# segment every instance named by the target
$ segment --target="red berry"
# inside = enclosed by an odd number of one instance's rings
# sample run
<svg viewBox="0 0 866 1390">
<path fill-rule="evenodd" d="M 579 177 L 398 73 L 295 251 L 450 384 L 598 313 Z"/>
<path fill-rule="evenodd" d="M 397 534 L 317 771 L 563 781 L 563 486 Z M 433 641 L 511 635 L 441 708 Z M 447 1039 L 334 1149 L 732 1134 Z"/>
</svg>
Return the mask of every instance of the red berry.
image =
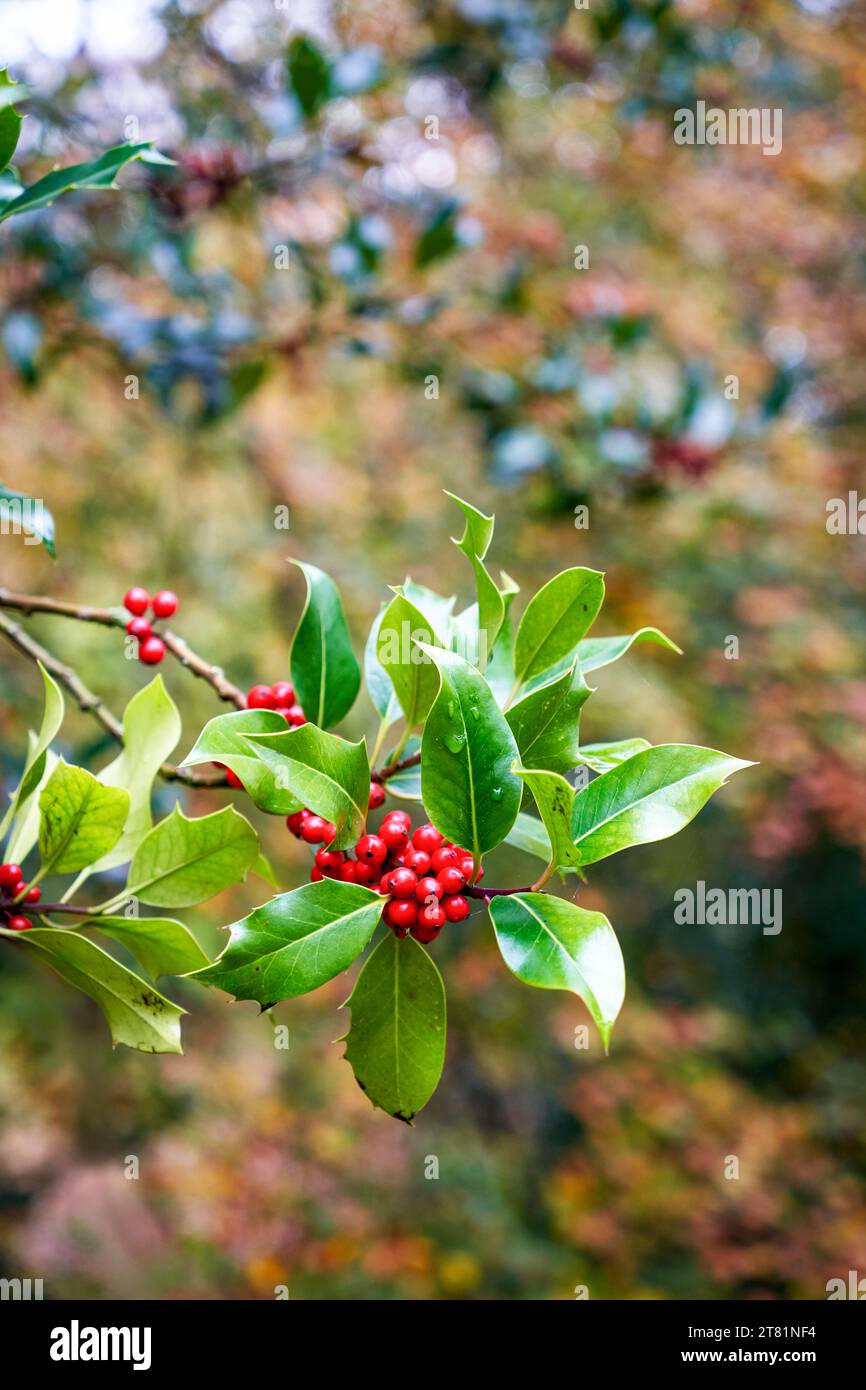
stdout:
<svg viewBox="0 0 866 1390">
<path fill-rule="evenodd" d="M 360 884 L 374 886 L 379 870 L 380 866 L 366 862 L 358 861 L 354 861 L 354 881 Z"/>
<path fill-rule="evenodd" d="M 416 889 L 416 897 L 419 902 L 424 903 L 432 899 L 436 901 L 441 899 L 445 891 L 441 882 L 436 878 L 428 876 L 419 878 Z"/>
<path fill-rule="evenodd" d="M 445 908 L 438 903 L 427 904 L 420 909 L 418 916 L 419 923 L 426 926 L 433 926 L 440 928 L 446 920 Z"/>
<path fill-rule="evenodd" d="M 166 590 L 158 592 L 153 598 L 152 605 L 154 615 L 160 619 L 170 618 L 176 611 L 178 606 L 177 596 L 171 591 Z"/>
<path fill-rule="evenodd" d="M 341 864 L 339 874 L 340 879 L 345 882 L 356 882 L 356 870 L 358 866 L 356 861 L 348 859 Z"/>
<path fill-rule="evenodd" d="M 355 853 L 358 861 L 370 863 L 377 866 L 383 864 L 388 854 L 388 846 L 383 838 L 376 835 L 368 834 L 361 837 L 355 847 Z"/>
<path fill-rule="evenodd" d="M 432 856 L 443 845 L 443 837 L 431 823 L 426 823 L 415 830 L 411 840 L 414 848 L 422 851 Z"/>
<path fill-rule="evenodd" d="M 23 931 L 31 928 L 32 924 L 28 918 L 22 915 L 15 915 L 10 917 L 7 923 L 8 929 L 14 931 Z"/>
<path fill-rule="evenodd" d="M 286 819 L 286 825 L 293 835 L 300 838 L 303 825 L 309 813 L 306 809 L 302 809 L 297 812 L 290 814 Z"/>
<path fill-rule="evenodd" d="M 326 837 L 329 824 L 324 818 L 313 814 L 308 814 L 302 826 L 301 835 L 304 841 L 310 844 L 319 844 L 326 841 Z"/>
<path fill-rule="evenodd" d="M 432 870 L 437 876 L 444 869 L 450 867 L 457 867 L 459 863 L 458 855 L 455 849 L 443 846 L 432 854 L 431 863 Z"/>
<path fill-rule="evenodd" d="M 287 681 L 282 681 L 274 684 L 270 687 L 273 700 L 275 706 L 288 708 L 295 703 L 295 691 L 293 685 Z"/>
<path fill-rule="evenodd" d="M 402 824 L 408 831 L 411 826 L 411 816 L 404 810 L 395 809 L 390 811 L 383 822 L 390 822 Z"/>
<path fill-rule="evenodd" d="M 307 721 L 302 709 L 299 705 L 295 704 L 288 707 L 285 712 L 287 720 L 295 727 L 299 727 L 305 724 Z"/>
<path fill-rule="evenodd" d="M 165 643 L 158 637 L 152 635 L 139 644 L 139 659 L 142 663 L 150 665 L 159 664 L 164 658 L 166 651 Z"/>
<path fill-rule="evenodd" d="M 464 920 L 469 916 L 470 908 L 470 903 L 465 897 L 459 894 L 455 894 L 445 899 L 443 905 L 446 917 L 449 922 L 458 922 Z"/>
<path fill-rule="evenodd" d="M 323 847 L 318 850 L 315 855 L 315 865 L 325 874 L 333 873 L 340 869 L 344 860 L 344 856 L 342 851 L 327 849 Z"/>
<path fill-rule="evenodd" d="M 23 874 L 21 868 L 16 864 L 11 863 L 0 866 L 0 888 L 5 889 L 13 893 L 17 893 L 21 888 L 23 881 Z"/>
<path fill-rule="evenodd" d="M 437 875 L 438 880 L 441 884 L 446 895 L 456 894 L 465 886 L 466 880 L 460 869 L 454 865 L 440 870 Z"/>
<path fill-rule="evenodd" d="M 418 914 L 416 904 L 409 899 L 390 901 L 386 906 L 383 914 L 386 922 L 392 927 L 402 929 L 403 933 L 414 925 Z"/>
<path fill-rule="evenodd" d="M 394 821 L 388 816 L 380 827 L 379 835 L 389 851 L 396 855 L 402 853 L 407 847 L 409 843 L 409 831 L 402 823 Z"/>
<path fill-rule="evenodd" d="M 437 904 L 423 906 L 419 911 L 416 924 L 411 933 L 415 939 L 424 943 L 429 943 L 437 937 L 446 920 L 445 912 L 442 907 Z"/>
<path fill-rule="evenodd" d="M 132 617 L 126 627 L 126 632 L 140 641 L 144 641 L 150 637 L 152 633 L 152 629 L 150 621 L 146 617 L 140 616 L 138 617 Z"/>
<path fill-rule="evenodd" d="M 141 616 L 146 612 L 150 602 L 150 595 L 143 587 L 132 587 L 124 596 L 124 606 L 132 615 Z"/>
<path fill-rule="evenodd" d="M 275 704 L 270 687 L 260 684 L 251 688 L 247 694 L 247 709 L 269 709 L 273 708 Z"/>
<path fill-rule="evenodd" d="M 411 930 L 411 934 L 413 938 L 422 944 L 431 944 L 440 934 L 441 928 L 434 926 L 427 926 L 417 923 Z"/>
<path fill-rule="evenodd" d="M 472 877 L 474 870 L 474 861 L 471 855 L 459 857 L 459 867 L 468 882 Z"/>
<path fill-rule="evenodd" d="M 431 866 L 430 856 L 424 852 L 412 849 L 402 856 L 405 866 L 413 870 L 420 878 L 429 873 Z"/>
<path fill-rule="evenodd" d="M 233 770 L 226 768 L 226 779 L 227 785 L 231 788 L 244 790 L 244 785 L 241 779 Z"/>
<path fill-rule="evenodd" d="M 38 886 L 34 886 L 28 890 L 23 900 L 24 904 L 33 905 L 40 901 L 42 894 L 41 888 Z"/>
<path fill-rule="evenodd" d="M 417 888 L 417 877 L 412 871 L 404 867 L 399 867 L 390 871 L 383 880 L 388 892 L 396 898 L 410 898 L 414 896 Z"/>
<path fill-rule="evenodd" d="M 369 805 L 369 809 L 377 809 L 384 804 L 386 797 L 385 788 L 379 783 L 375 782 L 371 782 L 370 786 Z"/>
<path fill-rule="evenodd" d="M 310 874 L 310 881 L 315 882 L 322 881 L 325 875 L 318 868 L 314 866 Z"/>
</svg>

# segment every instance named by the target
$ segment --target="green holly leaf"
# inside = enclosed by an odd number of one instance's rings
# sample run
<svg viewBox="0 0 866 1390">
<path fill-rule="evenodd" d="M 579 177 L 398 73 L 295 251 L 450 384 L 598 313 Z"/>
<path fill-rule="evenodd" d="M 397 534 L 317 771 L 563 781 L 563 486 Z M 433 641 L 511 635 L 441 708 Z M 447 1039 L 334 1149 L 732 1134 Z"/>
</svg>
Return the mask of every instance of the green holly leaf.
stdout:
<svg viewBox="0 0 866 1390">
<path fill-rule="evenodd" d="M 41 779 L 15 819 L 3 855 L 6 862 L 22 864 L 37 843 L 40 820 L 39 795 L 51 777 L 60 759 L 50 748 L 45 753 L 43 761 L 44 770 Z M 36 739 L 36 735 L 31 732 L 29 737 L 32 746 Z"/>
<path fill-rule="evenodd" d="M 275 889 L 279 889 L 280 885 L 279 880 L 273 867 L 268 858 L 260 851 L 251 868 L 251 872 L 262 879 Z"/>
<path fill-rule="evenodd" d="M 129 949 L 153 980 L 165 975 L 181 975 L 209 964 L 209 958 L 186 926 L 180 922 L 170 918 L 129 918 L 122 916 L 100 916 L 84 923 L 86 927 L 96 928 Z"/>
<path fill-rule="evenodd" d="M 574 789 L 559 773 L 548 771 L 539 771 L 516 768 L 517 775 L 526 783 L 534 799 L 548 836 L 551 846 L 550 856 L 548 862 L 558 866 L 578 867 L 582 861 L 580 855 L 571 838 L 571 826 L 572 808 L 575 795 Z"/>
<path fill-rule="evenodd" d="M 574 904 L 543 893 L 520 893 L 491 899 L 489 908 L 499 946 L 508 968 L 525 983 L 538 988 L 567 990 L 579 996 L 587 1006 L 607 1051 L 612 1028 L 623 1002 L 625 991 L 625 970 L 619 943 L 607 918 L 602 913 L 587 911 Z"/>
<path fill-rule="evenodd" d="M 431 645 L 438 645 L 431 623 L 403 594 L 397 594 L 387 607 L 381 621 L 378 637 L 378 660 L 390 679 L 408 727 L 413 728 L 422 723 L 428 714 L 439 688 L 439 674 L 437 668 L 415 641 Z"/>
<path fill-rule="evenodd" d="M 467 555 L 473 555 L 483 560 L 486 555 L 493 536 L 495 517 L 487 515 L 449 491 L 445 490 L 445 495 L 455 502 L 463 513 L 465 520 L 464 532 L 460 540 L 455 540 L 455 544 Z"/>
<path fill-rule="evenodd" d="M 414 256 L 415 263 L 418 268 L 424 268 L 435 261 L 451 255 L 460 245 L 460 237 L 456 221 L 459 207 L 455 200 L 449 199 L 436 209 L 423 228 L 416 242 Z"/>
<path fill-rule="evenodd" d="M 591 693 L 576 662 L 562 676 L 528 694 L 506 712 L 505 718 L 514 735 L 523 766 L 564 774 L 575 766 L 579 759 L 580 711 Z"/>
<path fill-rule="evenodd" d="M 37 540 L 54 560 L 56 557 L 55 524 L 52 514 L 40 499 L 35 499 L 0 483 L 0 520 L 7 531 L 19 530 Z"/>
<path fill-rule="evenodd" d="M 182 765 L 191 766 L 216 762 L 230 768 L 240 779 L 246 791 L 259 809 L 275 815 L 288 815 L 298 810 L 302 804 L 287 787 L 277 780 L 272 769 L 247 741 L 246 735 L 286 733 L 287 726 L 283 716 L 271 710 L 242 710 L 217 716 L 208 722 Z"/>
<path fill-rule="evenodd" d="M 651 642 L 662 646 L 678 654 L 682 654 L 682 650 L 659 629 L 652 627 L 644 627 L 629 635 L 585 639 L 578 644 L 578 657 L 581 669 L 585 673 L 598 669 L 618 660 L 635 644 L 641 642 Z"/>
<path fill-rule="evenodd" d="M 372 625 L 365 648 L 364 661 L 364 672 L 368 693 L 375 709 L 387 728 L 400 717 L 400 707 L 390 677 L 381 664 L 378 657 L 378 640 L 382 619 L 389 605 L 383 605 Z"/>
<path fill-rule="evenodd" d="M 29 91 L 26 87 L 11 80 L 7 69 L 3 67 L 0 71 L 0 173 L 7 168 L 15 152 L 19 139 L 23 118 L 14 107 L 13 103 L 26 97 Z"/>
<path fill-rule="evenodd" d="M 432 628 L 437 643 L 445 647 L 450 646 L 455 596 L 445 597 L 407 577 L 404 583 L 394 591 L 404 597 L 422 614 Z"/>
<path fill-rule="evenodd" d="M 551 848 L 550 839 L 543 824 L 537 817 L 521 811 L 505 838 L 505 842 L 541 860 L 545 863 L 549 863 L 551 858 Z"/>
<path fill-rule="evenodd" d="M 603 773 L 651 746 L 647 740 L 639 737 L 606 743 L 586 744 L 581 747 L 575 762 L 586 765 L 596 772 Z"/>
<path fill-rule="evenodd" d="M 355 844 L 363 831 L 369 806 L 370 770 L 365 740 L 355 743 L 325 732 L 310 723 L 293 730 L 284 727 L 281 733 L 246 736 L 248 743 L 254 748 L 277 782 L 291 792 L 303 806 L 333 822 L 336 828 L 334 848 L 347 848 Z"/>
<path fill-rule="evenodd" d="M 460 653 L 484 670 L 492 653 L 505 616 L 505 602 L 502 594 L 482 563 L 493 535 L 494 516 L 487 516 L 452 493 L 446 492 L 446 496 L 450 497 L 462 510 L 466 522 L 461 539 L 451 538 L 469 560 L 475 576 L 477 600 L 477 648 L 476 652 L 466 651 Z"/>
<path fill-rule="evenodd" d="M 116 177 L 120 170 L 131 161 L 140 160 L 145 163 L 170 165 L 174 163 L 154 149 L 152 141 L 135 144 L 125 144 L 111 148 L 97 159 L 56 170 L 23 190 L 18 196 L 0 206 L 0 222 L 15 214 L 32 211 L 52 204 L 59 195 L 74 189 L 117 189 Z"/>
<path fill-rule="evenodd" d="M 300 703 L 308 721 L 322 728 L 329 728 L 339 723 L 352 707 L 360 686 L 360 669 L 354 654 L 339 593 L 335 584 L 324 572 L 314 566 L 296 560 L 305 577 L 307 585 L 306 603 L 293 639 L 291 653 L 291 677 Z"/>
<path fill-rule="evenodd" d="M 359 885 L 324 879 L 275 897 L 230 927 L 231 940 L 218 960 L 193 976 L 199 982 L 216 986 L 242 1000 L 255 1000 L 264 1007 L 310 992 L 347 969 L 368 944 L 381 917 L 385 901 L 378 893 Z"/>
<path fill-rule="evenodd" d="M 519 686 L 532 677 L 543 673 L 574 652 L 600 610 L 604 596 L 604 578 L 603 573 L 586 568 L 578 567 L 564 571 L 543 586 L 527 605 L 516 634 L 514 650 L 515 685 Z"/>
<path fill-rule="evenodd" d="M 143 838 L 152 827 L 151 798 L 154 781 L 161 767 L 175 748 L 181 736 L 181 720 L 177 708 L 166 689 L 160 674 L 132 697 L 125 709 L 123 719 L 123 750 L 98 776 L 98 781 L 105 786 L 125 789 L 129 794 L 129 811 L 122 835 L 111 851 L 89 869 L 91 873 L 101 873 L 128 862 Z"/>
<path fill-rule="evenodd" d="M 40 814 L 39 845 L 43 872 L 66 873 L 76 872 L 94 863 L 114 847 L 120 838 L 130 807 L 129 793 L 124 789 L 104 787 L 87 770 L 69 765 L 61 758 L 39 797 Z"/>
<path fill-rule="evenodd" d="M 572 834 L 583 864 L 590 864 L 633 845 L 652 842 L 674 835 L 690 822 L 714 792 L 735 772 L 753 764 L 714 750 L 696 746 L 671 744 L 648 748 L 607 771 L 576 794 L 573 805 Z"/>
<path fill-rule="evenodd" d="M 133 973 L 93 942 L 72 930 L 53 928 L 34 928 L 24 933 L 12 932 L 0 928 L 0 934 L 14 940 L 33 953 L 68 983 L 82 991 L 100 1007 L 110 1027 L 113 1043 L 120 1043 L 143 1052 L 154 1053 L 181 1053 L 180 1020 L 185 1011 L 158 993 L 153 986 Z"/>
<path fill-rule="evenodd" d="M 352 1066 L 355 1079 L 374 1105 L 409 1124 L 434 1093 L 444 1066 L 446 1023 L 445 993 L 441 975 L 425 949 L 408 936 L 400 941 L 390 930 L 365 962 L 345 1007 L 351 1008 L 351 1027 L 346 1037 L 345 1059 Z"/>
<path fill-rule="evenodd" d="M 516 583 L 502 570 L 500 574 L 502 585 L 501 592 L 504 605 L 504 617 L 496 643 L 485 674 L 498 705 L 504 707 L 515 688 L 514 657 L 514 629 L 510 611 L 513 599 L 520 590 Z"/>
<path fill-rule="evenodd" d="M 307 35 L 298 35 L 290 43 L 287 56 L 287 73 L 290 87 L 306 117 L 313 117 L 327 103 L 332 94 L 332 71 L 330 62 L 320 48 Z"/>
<path fill-rule="evenodd" d="M 423 801 L 427 812 L 438 831 L 472 853 L 476 859 L 502 841 L 515 822 L 522 795 L 522 785 L 511 769 L 518 758 L 516 742 L 485 680 L 477 670 L 455 654 L 429 646 L 424 648 L 440 668 L 440 691 L 430 711 L 423 734 L 421 768 Z"/>
<path fill-rule="evenodd" d="M 39 661 L 38 666 L 44 686 L 43 712 L 39 732 L 30 737 L 27 757 L 20 782 L 10 801 L 10 805 L 0 827 L 0 836 L 4 835 L 13 821 L 17 817 L 43 781 L 46 769 L 46 757 L 49 746 L 60 729 L 64 715 L 64 699 L 59 687 Z"/>
<path fill-rule="evenodd" d="M 193 906 L 210 898 L 232 884 L 244 881 L 259 852 L 256 831 L 231 805 L 205 817 L 189 820 L 176 804 L 169 816 L 151 830 L 138 847 L 129 870 L 127 886 L 124 897 L 136 897 L 149 905 L 173 908 Z"/>
</svg>

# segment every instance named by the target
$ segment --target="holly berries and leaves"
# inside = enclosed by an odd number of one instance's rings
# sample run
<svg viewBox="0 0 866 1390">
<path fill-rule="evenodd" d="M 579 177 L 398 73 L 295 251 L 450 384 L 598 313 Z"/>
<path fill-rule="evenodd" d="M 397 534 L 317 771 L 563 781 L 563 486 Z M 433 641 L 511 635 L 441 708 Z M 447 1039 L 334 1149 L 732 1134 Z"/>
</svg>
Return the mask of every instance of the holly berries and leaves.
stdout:
<svg viewBox="0 0 866 1390">
<path fill-rule="evenodd" d="M 516 615 L 518 587 L 503 571 L 494 579 L 487 562 L 495 520 L 458 498 L 464 533 L 454 542 L 470 564 L 475 599 L 465 607 L 406 578 L 376 616 L 364 649 L 363 678 L 378 724 L 369 746 L 334 731 L 355 706 L 363 679 L 338 590 L 320 568 L 302 564 L 308 595 L 292 641 L 289 680 L 253 687 L 245 697 L 214 671 L 210 683 L 236 708 L 209 721 L 173 777 L 210 777 L 244 791 L 258 812 L 286 817 L 289 830 L 314 853 L 309 882 L 271 897 L 229 928 L 229 941 L 216 961 L 209 961 L 184 923 L 162 913 L 195 907 L 253 871 L 274 882 L 252 823 L 232 806 L 189 820 L 178 806 L 155 827 L 151 821 L 151 788 L 180 739 L 180 720 L 159 676 L 133 698 L 122 721 L 123 752 L 97 778 L 56 758 L 51 748 L 64 713 L 61 689 L 44 667 L 45 712 L 0 832 L 8 835 L 0 877 L 0 934 L 21 944 L 103 1007 L 115 1040 L 148 1051 L 179 1051 L 180 1010 L 150 982 L 176 974 L 268 1008 L 319 988 L 366 956 L 349 997 L 345 1057 L 372 1104 L 409 1123 L 435 1092 L 445 1062 L 446 986 L 430 952 L 441 933 L 491 929 L 507 968 L 528 986 L 568 991 L 583 1000 L 606 1050 L 626 992 L 622 952 L 609 919 L 573 900 L 588 867 L 622 850 L 677 834 L 745 761 L 712 749 L 682 744 L 650 745 L 643 737 L 581 745 L 582 708 L 593 693 L 585 677 L 645 641 L 678 650 L 656 627 L 608 637 L 589 636 L 604 601 L 604 575 L 577 565 L 550 579 Z M 505 843 L 539 859 L 534 883 L 516 891 L 485 884 L 485 857 Z M 157 620 L 173 615 L 177 598 L 132 589 L 123 614 L 105 609 L 105 625 L 130 626 L 151 607 Z M 165 628 L 159 644 L 207 679 L 209 667 Z M 78 899 L 100 875 L 114 875 L 114 893 L 92 905 Z M 72 878 L 55 904 L 40 900 L 44 879 Z M 147 981 L 105 948 L 104 938 L 133 954 Z M 17 866 L 38 845 L 39 867 L 26 877 Z M 27 605 L 0 591 L 0 607 Z M 568 775 L 580 767 L 588 775 L 575 786 Z"/>
</svg>

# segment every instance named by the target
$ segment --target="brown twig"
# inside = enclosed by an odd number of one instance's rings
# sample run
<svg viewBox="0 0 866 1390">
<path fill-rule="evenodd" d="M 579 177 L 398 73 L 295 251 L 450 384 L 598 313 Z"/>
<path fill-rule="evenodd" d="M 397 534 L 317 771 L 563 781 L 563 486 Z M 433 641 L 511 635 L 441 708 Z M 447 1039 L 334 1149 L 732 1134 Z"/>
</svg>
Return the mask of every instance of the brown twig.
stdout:
<svg viewBox="0 0 866 1390">
<path fill-rule="evenodd" d="M 31 661 L 38 662 L 72 695 L 81 710 L 93 716 L 116 742 L 123 746 L 122 724 L 104 702 L 86 686 L 73 668 L 62 662 L 46 648 L 36 641 L 19 625 L 0 612 L 0 633 L 13 646 Z M 191 786 L 218 786 L 227 785 L 224 773 L 220 770 L 199 771 L 191 768 L 181 768 L 167 762 L 160 770 L 161 777 L 168 781 L 179 781 Z M 0 590 L 0 606 L 5 606 L 2 597 L 5 591 Z M 83 621 L 102 621 L 92 617 Z M 88 610 L 94 612 L 108 610 Z"/>
<path fill-rule="evenodd" d="M 383 783 L 398 773 L 419 764 L 421 760 L 421 755 L 420 751 L 400 761 L 376 771 L 371 772 L 371 781 Z"/>
<path fill-rule="evenodd" d="M 27 615 L 35 613 L 47 613 L 111 627 L 120 627 L 124 625 L 120 612 L 116 610 L 75 604 L 42 596 L 19 594 L 0 587 L 0 607 L 17 610 Z"/>
<path fill-rule="evenodd" d="M 206 681 L 223 701 L 234 704 L 237 709 L 243 710 L 247 709 L 246 695 L 226 678 L 221 668 L 209 663 L 195 653 L 184 640 L 171 631 L 163 628 L 159 633 L 169 652 L 187 669 L 194 675 Z"/>
<path fill-rule="evenodd" d="M 116 628 L 124 628 L 128 619 L 123 610 L 79 605 L 43 596 L 19 594 L 0 587 L 0 608 L 12 609 L 27 615 L 43 613 Z M 246 709 L 246 698 L 243 692 L 226 678 L 222 669 L 206 661 L 191 649 L 187 642 L 169 629 L 157 629 L 168 651 L 188 670 L 211 685 L 220 699 L 240 709 Z"/>
</svg>

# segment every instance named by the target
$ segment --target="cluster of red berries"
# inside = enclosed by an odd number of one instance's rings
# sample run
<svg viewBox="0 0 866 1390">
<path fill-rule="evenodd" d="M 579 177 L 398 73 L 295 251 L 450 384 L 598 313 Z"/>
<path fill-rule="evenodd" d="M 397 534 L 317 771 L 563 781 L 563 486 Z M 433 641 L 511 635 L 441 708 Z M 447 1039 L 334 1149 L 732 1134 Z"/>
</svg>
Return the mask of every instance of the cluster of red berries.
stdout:
<svg viewBox="0 0 866 1390">
<path fill-rule="evenodd" d="M 33 925 L 29 918 L 16 911 L 16 899 L 20 899 L 21 903 L 32 906 L 38 903 L 41 897 L 41 889 L 37 886 L 30 887 L 24 892 L 26 887 L 21 868 L 15 864 L 5 864 L 0 867 L 0 920 L 8 930 L 19 931 L 30 929 Z"/>
<path fill-rule="evenodd" d="M 307 722 L 302 707 L 298 703 L 293 685 L 287 681 L 281 681 L 269 686 L 260 683 L 254 686 L 247 692 L 246 703 L 248 709 L 268 709 L 280 714 L 292 728 L 298 728 Z M 243 783 L 233 771 L 221 763 L 214 764 L 225 771 L 227 784 L 232 788 L 243 789 Z"/>
<path fill-rule="evenodd" d="M 248 709 L 267 709 L 281 714 L 292 727 L 299 727 L 307 722 L 302 708 L 297 702 L 294 688 L 290 682 L 282 681 L 269 686 L 261 684 L 253 686 L 248 692 L 246 699 Z"/>
<path fill-rule="evenodd" d="M 165 590 L 157 593 L 152 598 L 144 588 L 134 586 L 125 594 L 123 602 L 126 609 L 132 616 L 126 627 L 126 632 L 138 640 L 138 660 L 147 665 L 156 665 L 162 661 L 166 652 L 166 645 L 159 636 L 153 633 L 151 622 L 145 615 L 150 607 L 156 620 L 170 618 L 177 611 L 178 599 L 172 591 Z"/>
<path fill-rule="evenodd" d="M 399 938 L 409 933 L 421 943 L 433 942 L 446 922 L 461 922 L 469 916 L 470 904 L 463 891 L 472 878 L 474 867 L 472 855 L 446 839 L 430 822 L 412 831 L 409 814 L 400 810 L 387 813 L 377 833 L 363 835 L 354 848 L 354 859 L 350 853 L 328 848 L 336 833 L 334 825 L 306 809 L 287 817 L 287 826 L 296 837 L 317 847 L 311 881 L 329 878 L 363 884 L 389 897 L 383 918 Z M 371 786 L 371 808 L 382 805 L 385 790 L 375 782 Z"/>
</svg>

